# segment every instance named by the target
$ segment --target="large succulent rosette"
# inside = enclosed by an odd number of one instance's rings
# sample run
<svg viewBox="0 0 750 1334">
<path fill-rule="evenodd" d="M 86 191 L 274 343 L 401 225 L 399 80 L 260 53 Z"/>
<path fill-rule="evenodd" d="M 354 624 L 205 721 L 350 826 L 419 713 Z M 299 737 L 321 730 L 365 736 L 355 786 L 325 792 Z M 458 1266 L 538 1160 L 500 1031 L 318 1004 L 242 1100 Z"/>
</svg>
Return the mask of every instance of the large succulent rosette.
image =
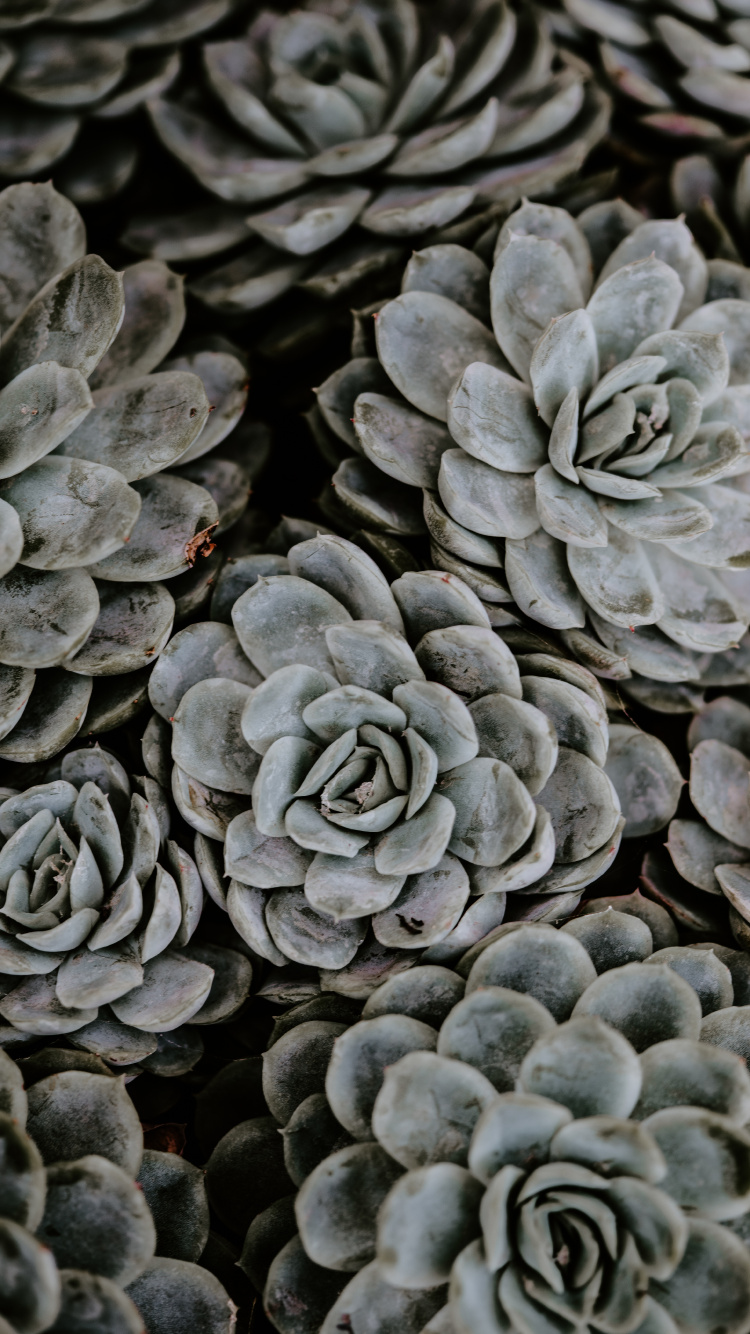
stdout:
<svg viewBox="0 0 750 1334">
<path fill-rule="evenodd" d="M 226 907 L 236 928 L 257 954 L 280 967 L 292 961 L 324 970 L 328 986 L 367 990 L 375 964 L 408 967 L 418 949 L 447 950 L 452 958 L 503 918 L 508 893 L 561 894 L 577 901 L 584 886 L 606 870 L 615 855 L 624 822 L 616 790 L 603 768 L 608 752 L 607 714 L 600 688 L 590 672 L 544 653 L 519 665 L 493 630 L 479 600 L 461 580 L 438 571 L 407 574 L 390 586 L 370 557 L 348 540 L 323 535 L 292 547 L 287 558 L 256 558 L 255 580 L 232 606 L 233 629 L 209 623 L 186 628 L 150 683 L 152 701 L 172 722 L 172 791 L 183 817 L 197 829 L 196 857 L 209 892 Z M 249 685 L 248 661 L 261 681 Z"/>
<path fill-rule="evenodd" d="M 202 1172 L 177 1155 L 144 1149 L 142 1126 L 124 1084 L 98 1057 L 49 1047 L 16 1063 L 0 1051 L 0 1151 L 4 1157 L 0 1196 L 0 1327 L 15 1334 L 74 1331 L 84 1334 L 142 1334 L 145 1323 L 153 1334 L 167 1334 L 181 1320 L 185 1329 L 199 1322 L 203 1334 L 231 1334 L 235 1310 L 220 1282 L 197 1264 L 209 1236 L 209 1212 Z"/>
<path fill-rule="evenodd" d="M 467 7 L 445 2 L 421 6 L 406 0 L 313 0 L 285 15 L 266 9 L 254 14 L 244 35 L 204 47 L 207 98 L 201 102 L 194 87 L 148 104 L 158 137 L 210 194 L 227 203 L 182 214 L 150 214 L 131 221 L 123 240 L 137 251 L 176 260 L 204 258 L 245 240 L 253 242 L 238 257 L 199 278 L 191 289 L 204 303 L 229 314 L 262 307 L 299 282 L 316 296 L 333 297 L 398 261 L 404 241 L 434 233 L 490 203 L 514 203 L 523 191 L 548 189 L 577 170 L 607 127 L 608 99 L 591 85 L 583 62 L 557 54 L 544 21 L 528 6 L 513 7 L 502 0 L 473 0 Z"/>
<path fill-rule="evenodd" d="M 674 155 L 699 148 L 723 155 L 737 143 L 740 147 L 750 122 L 750 30 L 747 7 L 741 0 L 701 0 L 698 4 L 655 7 L 650 10 L 638 3 L 611 3 L 607 0 L 565 0 L 547 6 L 558 38 L 595 60 L 603 85 L 616 96 L 615 137 L 625 139 L 628 149 L 640 155 Z"/>
<path fill-rule="evenodd" d="M 263 1087 L 269 1108 L 283 1129 L 284 1165 L 297 1197 L 283 1196 L 288 1183 L 278 1181 L 278 1199 L 250 1224 L 241 1264 L 264 1288 L 264 1307 L 279 1334 L 385 1331 L 496 1334 L 503 1330 L 631 1330 L 651 1328 L 746 1331 L 750 1322 L 750 1256 L 742 1236 L 750 1200 L 748 1187 L 750 1082 L 744 1060 L 750 1035 L 746 1010 L 735 1009 L 732 973 L 709 948 L 677 947 L 674 926 L 662 908 L 643 900 L 637 914 L 599 910 L 563 926 L 508 924 L 451 969 L 421 965 L 375 990 L 354 1026 L 308 1018 L 304 1006 L 289 1014 L 264 1058 Z M 209 1195 L 221 1209 L 242 1136 L 233 1130 L 215 1150 L 207 1171 Z"/>
<path fill-rule="evenodd" d="M 39 175 L 54 165 L 57 183 L 78 203 L 86 204 L 110 198 L 128 183 L 138 163 L 139 145 L 129 118 L 151 98 L 161 95 L 180 74 L 183 45 L 222 21 L 233 9 L 233 0 L 9 0 L 0 15 L 0 176 L 15 179 Z"/>
<path fill-rule="evenodd" d="M 59 767 L 60 776 L 23 791 L 0 790 L 0 984 L 3 1045 L 32 1036 L 70 1035 L 74 1044 L 128 1066 L 159 1056 L 161 1035 L 167 1034 L 167 1049 L 184 1049 L 189 1069 L 203 1050 L 198 1026 L 227 1017 L 244 1004 L 253 975 L 248 959 L 235 951 L 192 941 L 203 909 L 203 887 L 193 859 L 169 836 L 170 816 L 166 794 L 151 777 L 132 785 L 122 765 L 108 752 L 97 748 L 67 752 Z"/>
<path fill-rule="evenodd" d="M 710 670 L 712 654 L 730 654 L 748 628 L 745 569 L 750 565 L 750 500 L 743 475 L 750 465 L 746 415 L 750 306 L 732 276 L 746 271 L 730 264 L 729 284 L 714 273 L 681 220 L 647 221 L 619 200 L 593 206 L 575 220 L 561 208 L 525 202 L 499 230 L 491 275 L 478 255 L 455 246 L 436 246 L 415 255 L 405 271 L 401 296 L 380 309 L 375 325 L 378 359 L 357 357 L 320 387 L 317 406 L 330 433 L 357 453 L 343 461 L 334 478 L 338 498 L 360 523 L 406 534 L 419 532 L 418 487 L 434 563 L 461 576 L 484 600 L 499 627 L 524 617 L 560 632 L 567 648 L 600 675 L 678 683 L 700 680 Z"/>
<path fill-rule="evenodd" d="M 248 501 L 248 476 L 242 467 L 229 459 L 203 458 L 235 427 L 246 402 L 247 370 L 231 351 L 206 349 L 169 357 L 186 319 L 182 280 L 160 261 L 143 261 L 118 274 L 97 256 L 86 254 L 85 229 L 76 208 L 48 185 L 18 184 L 0 194 L 0 322 L 4 330 L 0 351 L 0 758 L 15 761 L 43 760 L 57 753 L 82 727 L 85 733 L 114 727 L 143 699 L 148 670 L 168 640 L 176 614 L 185 611 L 194 595 L 192 565 L 203 566 L 216 534 L 238 518 Z"/>
</svg>

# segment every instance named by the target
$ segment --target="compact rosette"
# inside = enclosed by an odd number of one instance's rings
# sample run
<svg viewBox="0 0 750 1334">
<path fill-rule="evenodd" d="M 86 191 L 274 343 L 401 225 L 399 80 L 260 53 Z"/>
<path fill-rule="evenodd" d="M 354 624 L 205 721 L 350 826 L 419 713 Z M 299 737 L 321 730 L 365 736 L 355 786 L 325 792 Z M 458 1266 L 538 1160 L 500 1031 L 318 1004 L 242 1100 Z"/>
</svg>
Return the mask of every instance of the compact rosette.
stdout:
<svg viewBox="0 0 750 1334">
<path fill-rule="evenodd" d="M 404 274 L 401 296 L 383 306 L 374 322 L 378 358 L 358 357 L 322 385 L 317 402 L 325 427 L 353 452 L 334 475 L 338 497 L 362 523 L 408 534 L 427 524 L 435 564 L 464 578 L 495 612 L 498 625 L 519 613 L 560 632 L 567 647 L 602 675 L 680 682 L 700 679 L 714 655 L 732 651 L 748 624 L 745 569 L 750 565 L 750 498 L 746 492 L 750 310 L 742 266 L 706 260 L 682 220 L 647 221 L 620 201 L 595 205 L 576 219 L 560 208 L 525 202 L 499 230 L 491 274 L 477 254 L 455 246 L 436 246 L 414 255 Z M 415 487 L 423 488 L 423 521 L 415 506 Z"/>
</svg>

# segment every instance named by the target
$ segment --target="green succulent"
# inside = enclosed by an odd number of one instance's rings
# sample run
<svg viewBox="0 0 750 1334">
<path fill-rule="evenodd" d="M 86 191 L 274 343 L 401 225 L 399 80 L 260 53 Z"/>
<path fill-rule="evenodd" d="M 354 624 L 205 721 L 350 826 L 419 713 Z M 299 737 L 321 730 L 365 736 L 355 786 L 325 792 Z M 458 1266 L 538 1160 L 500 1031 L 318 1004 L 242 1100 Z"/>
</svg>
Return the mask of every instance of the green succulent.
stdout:
<svg viewBox="0 0 750 1334">
<path fill-rule="evenodd" d="M 174 1268 L 180 1273 L 184 1324 L 211 1334 L 232 1334 L 235 1310 L 217 1279 L 196 1264 L 208 1238 L 208 1205 L 202 1172 L 175 1155 L 143 1150 L 143 1131 L 123 1078 L 114 1077 L 97 1057 L 57 1050 L 41 1051 L 17 1065 L 0 1051 L 0 1158 L 3 1168 L 0 1190 L 0 1327 L 15 1334 L 143 1334 L 145 1321 L 151 1334 L 173 1334 Z"/>
<path fill-rule="evenodd" d="M 405 268 L 401 295 L 381 308 L 374 323 L 378 358 L 357 357 L 331 376 L 317 394 L 323 429 L 350 450 L 333 478 L 339 500 L 360 524 L 402 535 L 429 531 L 433 563 L 465 579 L 491 609 L 497 626 L 518 624 L 519 614 L 559 632 L 567 649 L 598 674 L 621 680 L 640 698 L 670 692 L 660 685 L 709 681 L 714 654 L 719 677 L 748 628 L 745 569 L 750 565 L 750 503 L 743 475 L 750 465 L 745 407 L 750 364 L 750 305 L 742 291 L 716 290 L 708 264 L 682 220 L 646 220 L 621 201 L 594 205 L 575 219 L 561 208 L 525 202 L 499 229 L 491 274 L 478 255 L 455 245 L 439 245 L 417 253 Z"/>
<path fill-rule="evenodd" d="M 502 1330 L 631 1329 L 712 1330 L 718 1318 L 726 1330 L 747 1330 L 750 1293 L 750 1262 L 742 1231 L 750 1204 L 748 1189 L 750 1078 L 732 1037 L 714 1027 L 720 1015 L 736 1015 L 730 971 L 708 950 L 662 944 L 677 937 L 670 916 L 656 904 L 641 900 L 621 911 L 594 909 L 561 927 L 515 923 L 500 927 L 493 942 L 471 949 L 455 969 L 421 964 L 375 989 L 355 1024 L 314 1021 L 292 1011 L 264 1057 L 263 1088 L 271 1114 L 282 1128 L 286 1181 L 277 1173 L 276 1198 L 250 1225 L 241 1264 L 256 1282 L 265 1282 L 265 1309 L 279 1334 L 327 1334 L 343 1327 L 355 1334 L 495 1334 Z M 208 1195 L 221 1210 L 240 1151 L 262 1161 L 260 1122 L 248 1122 L 217 1146 L 207 1168 Z M 694 965 L 707 960 L 722 988 L 718 999 Z M 750 1041 L 747 1017 L 741 1010 L 743 1040 Z"/>
<path fill-rule="evenodd" d="M 10 0 L 0 12 L 0 175 L 14 179 L 40 175 L 54 165 L 56 179 L 68 195 L 84 205 L 109 198 L 123 188 L 133 176 L 139 157 L 138 142 L 128 118 L 150 99 L 161 95 L 180 74 L 182 45 L 217 24 L 233 10 L 232 0 L 67 0 Z"/>
<path fill-rule="evenodd" d="M 50 758 L 82 728 L 89 732 L 125 721 L 148 669 L 169 638 L 179 601 L 190 591 L 172 582 L 211 550 L 211 534 L 237 519 L 248 497 L 248 480 L 243 468 L 227 460 L 208 460 L 203 456 L 228 434 L 244 410 L 247 372 L 234 354 L 207 349 L 169 358 L 186 316 L 182 280 L 159 261 L 144 261 L 118 274 L 96 255 L 86 255 L 84 225 L 75 207 L 48 185 L 18 184 L 0 193 L 0 384 L 0 748 L 0 758 L 18 762 Z M 126 686 L 107 678 L 131 676 Z"/>
<path fill-rule="evenodd" d="M 168 796 L 150 776 L 133 784 L 114 755 L 98 748 L 68 752 L 60 764 L 60 777 L 16 793 L 0 792 L 0 1013 L 7 1027 L 1 1030 L 6 1040 L 22 1041 L 20 1035 L 53 1036 L 68 1034 L 75 1045 L 104 1056 L 119 1066 L 147 1061 L 156 1072 L 171 1073 L 176 1061 L 190 1068 L 201 1054 L 200 1036 L 182 1026 L 210 1024 L 235 1012 L 246 1000 L 252 977 L 251 963 L 240 953 L 192 940 L 204 906 L 201 879 L 193 860 L 171 837 Z"/>
<path fill-rule="evenodd" d="M 431 958 L 453 958 L 503 920 L 508 894 L 563 895 L 569 905 L 614 860 L 624 823 L 617 792 L 606 773 L 608 731 L 605 698 L 592 673 L 564 659 L 538 653 L 518 662 L 496 634 L 479 599 L 461 579 L 436 570 L 405 574 L 390 586 L 370 556 L 347 539 L 323 535 L 297 544 L 271 568 L 258 556 L 253 580 L 232 607 L 233 628 L 211 621 L 181 630 L 154 670 L 149 689 L 157 714 L 144 737 L 144 756 L 153 773 L 168 774 L 169 720 L 171 724 L 172 792 L 181 815 L 196 831 L 195 855 L 207 892 L 224 908 L 247 945 L 273 965 L 302 964 L 322 970 L 326 986 L 367 995 L 376 966 L 406 967 L 423 948 Z"/>
<path fill-rule="evenodd" d="M 122 240 L 138 252 L 175 260 L 204 258 L 250 239 L 250 246 L 219 268 L 198 278 L 190 288 L 201 301 L 224 313 L 246 312 L 268 304 L 295 285 L 329 299 L 398 262 L 404 242 L 430 235 L 489 204 L 514 203 L 525 189 L 544 190 L 576 172 L 606 129 L 610 104 L 591 84 L 583 63 L 558 54 L 545 24 L 530 7 L 480 0 L 463 7 L 444 1 L 423 7 L 408 0 L 310 0 L 292 12 L 256 11 L 242 36 L 204 46 L 205 97 L 186 85 L 181 95 L 151 100 L 148 111 L 161 142 L 221 204 L 170 215 L 147 213 L 132 220 Z"/>
</svg>

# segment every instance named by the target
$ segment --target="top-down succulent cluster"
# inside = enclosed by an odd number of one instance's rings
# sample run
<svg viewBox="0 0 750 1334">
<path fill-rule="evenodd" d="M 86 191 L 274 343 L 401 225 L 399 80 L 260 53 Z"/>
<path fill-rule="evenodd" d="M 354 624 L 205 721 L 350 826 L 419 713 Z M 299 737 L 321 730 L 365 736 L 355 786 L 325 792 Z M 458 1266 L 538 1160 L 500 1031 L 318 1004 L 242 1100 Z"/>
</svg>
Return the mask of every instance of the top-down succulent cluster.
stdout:
<svg viewBox="0 0 750 1334">
<path fill-rule="evenodd" d="M 0 1076 L 0 1334 L 495 1334 L 750 1334 L 750 270 L 743 230 L 750 213 L 750 0 L 675 0 L 664 10 L 622 0 L 0 0 Z"/>
<path fill-rule="evenodd" d="M 560 657 L 537 653 L 517 660 L 495 632 L 479 599 L 460 578 L 435 570 L 405 574 L 390 586 L 369 555 L 344 538 L 319 536 L 291 547 L 288 557 L 249 557 L 248 586 L 231 608 L 233 628 L 208 621 L 178 633 L 151 677 L 150 697 L 162 719 L 171 721 L 172 791 L 182 815 L 196 830 L 196 859 L 214 893 L 249 946 L 274 965 L 295 962 L 324 970 L 326 985 L 365 994 L 380 966 L 407 967 L 417 949 L 430 948 L 430 959 L 454 958 L 503 919 L 508 894 L 566 894 L 569 905 L 612 863 L 624 824 L 617 790 L 605 771 L 609 739 L 605 697 L 592 673 Z M 149 745 L 159 719 L 148 729 L 143 758 L 158 773 Z M 618 752 L 625 771 L 637 757 Z"/>
<path fill-rule="evenodd" d="M 707 262 L 682 219 L 648 221 L 620 200 L 593 205 L 575 219 L 562 208 L 525 202 L 499 230 L 491 273 L 475 253 L 449 244 L 418 251 L 405 270 L 400 297 L 382 306 L 374 322 L 378 359 L 358 356 L 320 388 L 317 405 L 328 430 L 357 453 L 342 462 L 334 479 L 339 499 L 360 519 L 398 533 L 416 533 L 426 522 L 434 563 L 463 577 L 484 601 L 497 606 L 496 624 L 511 623 L 517 613 L 560 631 L 567 647 L 600 674 L 620 679 L 635 676 L 676 683 L 700 679 L 714 655 L 736 647 L 749 624 L 744 571 L 750 564 L 750 502 L 742 477 L 750 465 L 746 419 L 750 309 L 742 266 L 722 261 Z M 415 503 L 415 488 L 423 488 L 423 520 Z"/>
<path fill-rule="evenodd" d="M 180 74 L 182 45 L 220 22 L 233 10 L 232 0 L 11 0 L 0 13 L 0 175 L 16 179 L 34 176 L 63 161 L 55 176 L 78 203 L 96 202 L 117 193 L 131 178 L 139 158 L 138 138 L 122 123 L 149 100 L 162 94 Z"/>
<path fill-rule="evenodd" d="M 197 1265 L 209 1237 L 209 1212 L 202 1172 L 175 1154 L 144 1149 L 141 1124 L 123 1083 L 96 1056 L 46 1048 L 17 1064 L 0 1051 L 0 1152 L 4 1166 L 0 1191 L 0 1328 L 4 1334 L 144 1334 L 170 1334 L 182 1328 L 200 1329 L 202 1334 L 231 1334 L 236 1310 L 215 1275 Z"/>
<path fill-rule="evenodd" d="M 239 464 L 203 458 L 236 424 L 245 406 L 247 371 L 232 351 L 210 348 L 169 357 L 186 319 L 182 280 L 160 261 L 143 261 L 117 273 L 97 255 L 87 254 L 85 230 L 77 209 L 49 185 L 17 184 L 0 193 L 0 545 L 0 757 L 17 761 L 47 759 L 84 727 L 95 678 L 134 673 L 150 666 L 170 636 L 177 604 L 166 582 L 184 574 L 211 549 L 214 533 L 238 517 L 248 500 L 248 478 Z"/>
<path fill-rule="evenodd" d="M 557 53 L 544 18 L 531 7 L 494 0 L 422 5 L 408 0 L 312 0 L 286 13 L 269 8 L 254 12 L 244 34 L 204 46 L 205 97 L 192 84 L 148 104 L 158 137 L 210 193 L 228 204 L 175 215 L 146 214 L 132 221 L 123 239 L 134 249 L 171 259 L 199 259 L 248 239 L 250 248 L 193 284 L 197 297 L 221 312 L 241 312 L 263 306 L 299 282 L 321 295 L 332 295 L 390 263 L 404 240 L 425 236 L 490 203 L 514 203 L 523 191 L 546 190 L 577 170 L 606 129 L 609 105 L 580 60 Z"/>
<path fill-rule="evenodd" d="M 286 1181 L 278 1180 L 275 1201 L 250 1224 L 241 1264 L 265 1285 L 264 1306 L 279 1334 L 369 1334 L 496 1334 L 503 1330 L 617 1330 L 746 1331 L 750 1325 L 750 1253 L 747 1248 L 750 1083 L 745 1062 L 750 1037 L 747 956 L 712 945 L 681 947 L 665 909 L 643 899 L 624 913 L 597 905 L 565 926 L 506 924 L 451 969 L 422 964 L 378 987 L 355 1024 L 312 1018 L 309 1004 L 291 1012 L 264 1057 L 263 1088 L 270 1111 L 282 1128 Z M 232 1160 L 251 1139 L 249 1122 L 218 1146 L 208 1165 L 208 1194 L 221 1206 Z"/>
</svg>

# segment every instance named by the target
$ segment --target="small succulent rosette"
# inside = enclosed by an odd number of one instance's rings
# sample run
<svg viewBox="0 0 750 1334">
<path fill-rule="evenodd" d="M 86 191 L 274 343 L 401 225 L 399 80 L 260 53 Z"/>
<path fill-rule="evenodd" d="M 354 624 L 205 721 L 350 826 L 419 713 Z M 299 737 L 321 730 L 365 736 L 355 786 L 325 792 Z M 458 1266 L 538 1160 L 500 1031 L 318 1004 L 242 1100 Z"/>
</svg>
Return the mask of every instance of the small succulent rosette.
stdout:
<svg viewBox="0 0 750 1334">
<path fill-rule="evenodd" d="M 133 250 L 177 261 L 206 258 L 247 242 L 240 254 L 191 283 L 194 295 L 222 314 L 247 312 L 268 304 L 296 285 L 323 299 L 339 297 L 363 279 L 379 278 L 405 255 L 404 242 L 427 237 L 493 204 L 512 205 L 524 190 L 548 190 L 577 171 L 607 128 L 610 104 L 580 60 L 559 53 L 544 21 L 531 6 L 474 0 L 463 7 L 448 0 L 421 6 L 409 0 L 375 5 L 359 0 L 310 0 L 288 13 L 254 10 L 242 35 L 204 46 L 205 96 L 192 85 L 148 103 L 158 139 L 219 203 L 171 213 L 153 211 L 132 219 L 122 239 Z"/>
<path fill-rule="evenodd" d="M 115 1065 L 166 1073 L 190 1069 L 203 1052 L 199 1026 L 221 1020 L 238 1011 L 249 993 L 253 968 L 243 953 L 193 940 L 205 899 L 200 877 L 192 858 L 171 838 L 168 796 L 150 776 L 132 783 L 117 758 L 97 747 L 67 753 L 60 765 L 60 776 L 18 793 L 0 790 L 0 1010 L 2 1045 L 23 1043 L 25 1038 L 67 1035 L 77 1047 L 100 1054 Z"/>
<path fill-rule="evenodd" d="M 672 12 L 648 11 L 630 0 L 614 8 L 603 0 L 562 0 L 562 5 L 549 4 L 550 17 L 558 39 L 596 62 L 601 82 L 616 98 L 616 124 L 618 136 L 637 148 L 641 157 L 650 139 L 651 161 L 693 152 L 697 143 L 721 156 L 739 138 L 750 119 L 750 29 L 743 3 L 704 4 L 700 6 L 680 6 Z"/>
<path fill-rule="evenodd" d="M 559 632 L 566 648 L 599 675 L 620 680 L 636 693 L 701 680 L 717 654 L 725 672 L 748 626 L 747 569 L 750 565 L 747 388 L 750 377 L 750 313 L 746 269 L 723 263 L 717 276 L 682 220 L 647 220 L 620 200 L 592 205 L 576 219 L 560 207 L 524 202 L 498 231 L 491 274 L 479 255 L 455 245 L 436 245 L 414 255 L 404 271 L 401 296 L 381 307 L 374 324 L 377 357 L 356 357 L 327 380 L 317 397 L 324 428 L 351 451 L 333 477 L 338 498 L 359 525 L 401 534 L 429 533 L 433 563 L 463 578 L 490 608 L 498 627 L 525 618 Z"/>
<path fill-rule="evenodd" d="M 750 949 L 750 708 L 739 699 L 724 695 L 712 701 L 692 719 L 687 736 L 690 759 L 689 793 L 694 811 L 691 817 L 671 820 L 666 848 L 681 883 L 664 884 L 666 903 L 671 892 L 673 907 L 693 929 L 705 930 L 728 907 L 728 925 L 741 947 Z"/>
<path fill-rule="evenodd" d="M 54 163 L 56 183 L 78 204 L 90 204 L 111 198 L 127 185 L 137 168 L 142 140 L 130 119 L 152 98 L 161 95 L 180 75 L 183 45 L 220 22 L 234 8 L 231 0 L 92 0 L 20 0 L 3 6 L 0 16 L 0 38 L 2 42 L 0 108 L 0 171 L 5 178 L 20 179 L 47 173 Z"/>
<path fill-rule="evenodd" d="M 750 1255 L 745 1240 L 750 1202 L 750 1082 L 744 1057 L 750 1042 L 749 1010 L 734 1007 L 732 975 L 710 948 L 658 944 L 674 938 L 674 925 L 660 906 L 642 900 L 639 914 L 597 910 L 561 927 L 515 923 L 500 928 L 493 944 L 467 954 L 455 970 L 424 964 L 376 989 L 354 1025 L 291 1017 L 264 1057 L 263 1086 L 268 1105 L 282 1128 L 285 1168 L 296 1194 L 281 1197 L 250 1225 L 241 1264 L 265 1286 L 264 1307 L 279 1334 L 366 1334 L 499 1334 L 503 1331 L 638 1330 L 745 1332 L 750 1324 Z M 209 1197 L 221 1185 L 209 1161 Z M 231 1134 L 214 1155 L 231 1156 Z"/>
<path fill-rule="evenodd" d="M 435 570 L 407 574 L 390 585 L 368 554 L 346 539 L 324 535 L 292 546 L 288 557 L 255 559 L 257 577 L 232 607 L 233 628 L 211 622 L 188 627 L 177 636 L 150 679 L 151 702 L 171 725 L 172 791 L 180 813 L 196 830 L 196 859 L 207 887 L 249 946 L 272 965 L 301 964 L 320 970 L 326 985 L 367 993 L 379 968 L 405 968 L 425 948 L 452 959 L 504 919 L 508 894 L 563 895 L 569 911 L 587 885 L 612 864 L 624 823 L 616 789 L 607 774 L 608 725 L 604 698 L 597 680 L 578 664 L 540 653 L 518 662 L 493 630 L 480 601 L 461 579 Z M 145 738 L 144 756 L 156 773 L 167 764 L 159 720 Z"/>
<path fill-rule="evenodd" d="M 49 1047 L 16 1064 L 0 1050 L 0 1151 L 4 1157 L 0 1193 L 0 1328 L 13 1334 L 71 1334 L 144 1334 L 167 1334 L 176 1328 L 200 1328 L 204 1334 L 232 1334 L 235 1309 L 217 1277 L 197 1264 L 209 1238 L 209 1208 L 202 1172 L 178 1155 L 143 1149 L 143 1130 L 122 1078 L 115 1077 L 97 1056 Z"/>
<path fill-rule="evenodd" d="M 4 331 L 0 351 L 0 758 L 18 762 L 48 760 L 83 729 L 84 735 L 118 726 L 143 702 L 148 670 L 168 639 L 176 616 L 187 614 L 201 589 L 215 536 L 239 518 L 248 500 L 249 482 L 245 469 L 230 459 L 204 458 L 236 425 L 247 401 L 247 370 L 237 356 L 220 346 L 169 357 L 186 319 L 183 281 L 160 261 L 143 261 L 117 273 L 96 255 L 86 254 L 85 228 L 76 208 L 49 185 L 19 184 L 0 193 L 0 322 Z"/>
</svg>

